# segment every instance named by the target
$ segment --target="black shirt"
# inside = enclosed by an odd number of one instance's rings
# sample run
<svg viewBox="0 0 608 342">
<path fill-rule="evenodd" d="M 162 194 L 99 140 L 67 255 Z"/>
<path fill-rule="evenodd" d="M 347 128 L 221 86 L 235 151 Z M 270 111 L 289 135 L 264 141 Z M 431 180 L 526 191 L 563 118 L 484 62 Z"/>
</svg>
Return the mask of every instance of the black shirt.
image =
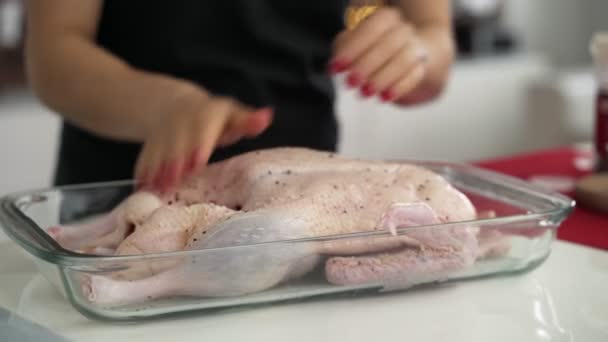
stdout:
<svg viewBox="0 0 608 342">
<path fill-rule="evenodd" d="M 270 105 L 275 109 L 274 121 L 267 131 L 255 139 L 245 140 L 229 147 L 216 150 L 211 158 L 212 162 L 255 149 L 279 146 L 299 146 L 335 151 L 337 139 L 337 123 L 334 114 L 334 91 L 332 81 L 325 69 L 331 53 L 331 43 L 344 24 L 343 16 L 348 0 L 226 0 L 216 1 L 194 0 L 105 0 L 97 38 L 99 44 L 134 67 L 144 70 L 159 72 L 196 82 L 213 94 L 230 96 L 255 107 Z M 102 138 L 64 122 L 55 181 L 56 185 L 127 179 L 132 177 L 134 165 L 141 145 Z"/>
</svg>

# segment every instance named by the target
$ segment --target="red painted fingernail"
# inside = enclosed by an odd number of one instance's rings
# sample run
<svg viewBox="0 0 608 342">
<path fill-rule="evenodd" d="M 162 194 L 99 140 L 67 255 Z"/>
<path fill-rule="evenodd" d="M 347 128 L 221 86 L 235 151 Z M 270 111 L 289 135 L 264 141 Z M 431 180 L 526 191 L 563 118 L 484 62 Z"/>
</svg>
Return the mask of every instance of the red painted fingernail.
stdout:
<svg viewBox="0 0 608 342">
<path fill-rule="evenodd" d="M 350 73 L 347 79 L 347 84 L 351 87 L 356 87 L 360 85 L 362 81 L 360 76 L 355 72 L 351 72 L 353 73 Z"/>
<path fill-rule="evenodd" d="M 370 83 L 366 83 L 361 89 L 361 92 L 363 96 L 368 97 L 372 96 L 376 91 L 374 86 Z"/>
<path fill-rule="evenodd" d="M 393 100 L 395 96 L 394 92 L 390 89 L 385 89 L 387 90 L 382 91 L 380 95 L 382 101 L 387 102 Z"/>
<path fill-rule="evenodd" d="M 350 63 L 347 60 L 343 59 L 335 59 L 329 63 L 329 69 L 330 73 L 335 74 L 343 71 L 347 69 Z"/>
</svg>

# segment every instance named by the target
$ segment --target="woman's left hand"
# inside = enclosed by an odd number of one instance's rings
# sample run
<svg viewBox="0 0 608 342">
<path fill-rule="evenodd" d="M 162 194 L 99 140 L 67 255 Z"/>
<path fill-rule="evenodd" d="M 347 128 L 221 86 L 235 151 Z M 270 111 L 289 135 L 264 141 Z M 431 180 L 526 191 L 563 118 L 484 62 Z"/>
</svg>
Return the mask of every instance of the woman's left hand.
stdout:
<svg viewBox="0 0 608 342">
<path fill-rule="evenodd" d="M 363 21 L 353 29 L 348 29 L 339 34 L 334 43 L 334 55 L 329 67 L 332 73 L 347 72 L 346 82 L 351 87 L 360 87 L 361 94 L 366 97 L 377 95 L 385 102 L 397 102 L 411 93 L 424 81 L 428 70 L 429 52 L 424 40 L 419 37 L 414 26 L 403 19 L 399 10 L 395 8 L 387 7 L 378 10 Z"/>
</svg>

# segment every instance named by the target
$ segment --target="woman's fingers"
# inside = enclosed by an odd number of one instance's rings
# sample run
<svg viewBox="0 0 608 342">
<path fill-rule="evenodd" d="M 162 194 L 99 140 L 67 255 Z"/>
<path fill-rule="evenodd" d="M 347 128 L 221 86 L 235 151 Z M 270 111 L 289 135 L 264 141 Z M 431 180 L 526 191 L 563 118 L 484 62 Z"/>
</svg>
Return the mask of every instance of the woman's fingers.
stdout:
<svg viewBox="0 0 608 342">
<path fill-rule="evenodd" d="M 197 157 L 199 154 L 198 147 L 192 147 L 190 152 L 187 155 L 187 157 L 184 164 L 184 175 L 187 176 L 191 174 L 194 170 L 195 166 L 197 163 Z"/>
<path fill-rule="evenodd" d="M 203 165 L 207 162 L 216 146 L 225 146 L 235 143 L 244 138 L 250 138 L 259 135 L 269 127 L 273 118 L 273 110 L 270 108 L 265 108 L 256 111 L 235 101 L 223 99 L 210 101 L 204 112 L 213 114 L 203 116 L 205 119 L 200 127 L 193 137 L 191 149 L 195 151 L 187 166 L 189 173 L 194 173 Z"/>
<path fill-rule="evenodd" d="M 201 110 L 201 112 L 188 131 L 189 139 L 189 143 L 187 148 L 184 152 L 184 156 L 188 156 L 188 154 L 193 153 L 188 167 L 191 173 L 195 172 L 204 164 L 206 164 L 215 148 L 220 137 L 224 130 L 234 103 L 227 99 L 215 99 L 209 101 Z"/>
<path fill-rule="evenodd" d="M 164 172 L 162 183 L 160 185 L 162 191 L 164 192 L 178 184 L 181 180 L 183 175 L 184 163 L 184 157 L 182 152 L 178 154 L 174 154 L 167 157 L 169 158 L 165 165 L 166 165 Z"/>
<path fill-rule="evenodd" d="M 250 138 L 255 137 L 259 135 L 265 131 L 271 124 L 273 120 L 274 114 L 274 109 L 269 107 L 258 110 L 255 112 L 248 115 L 247 123 L 245 125 L 245 136 Z"/>
<path fill-rule="evenodd" d="M 217 140 L 223 128 L 230 110 L 230 103 L 226 101 L 210 101 L 201 107 L 192 112 L 174 114 L 171 119 L 171 123 L 159 128 L 159 132 L 148 139 L 155 142 L 149 145 L 156 147 L 148 149 L 150 155 L 154 155 L 144 160 L 156 160 L 156 162 L 143 163 L 153 174 L 151 186 L 161 192 L 165 192 L 179 185 L 186 176 L 193 172 L 208 160 L 215 146 Z"/>
<path fill-rule="evenodd" d="M 236 143 L 243 138 L 253 138 L 264 132 L 270 125 L 273 119 L 273 109 L 269 107 L 254 111 L 247 108 L 238 107 L 233 110 L 223 133 L 218 142 L 219 145 L 224 146 Z"/>
<path fill-rule="evenodd" d="M 426 65 L 428 58 L 428 52 L 419 38 L 413 26 L 401 17 L 399 10 L 390 7 L 380 9 L 362 22 L 354 29 L 344 31 L 335 38 L 334 45 L 334 56 L 330 64 L 330 70 L 334 72 L 348 71 L 346 82 L 349 87 L 360 87 L 361 95 L 365 97 L 377 95 L 384 101 L 394 101 L 414 90 L 426 78 Z"/>
<path fill-rule="evenodd" d="M 402 85 L 398 85 L 406 79 L 412 79 L 412 73 L 418 72 L 418 68 L 426 64 L 426 52 L 420 48 L 407 48 L 401 50 L 371 75 L 368 82 L 376 87 L 379 95 L 383 101 L 390 101 L 404 94 L 401 93 Z"/>
<path fill-rule="evenodd" d="M 257 111 L 229 99 L 221 98 L 212 98 L 195 111 L 182 113 L 174 113 L 158 124 L 155 131 L 145 142 L 137 164 L 135 174 L 136 178 L 142 185 L 151 187 L 158 191 L 165 192 L 177 186 L 188 176 L 198 171 L 202 166 L 206 164 L 217 145 L 234 143 L 245 137 L 255 137 L 264 131 L 272 121 L 272 109 L 266 108 Z"/>
<path fill-rule="evenodd" d="M 136 165 L 135 178 L 140 188 L 144 188 L 153 187 L 155 182 L 158 178 L 158 174 L 161 170 L 161 157 L 162 153 L 157 140 L 153 139 L 148 139 L 144 144 L 138 158 Z"/>
<path fill-rule="evenodd" d="M 378 10 L 368 18 L 361 23 L 354 29 L 350 31 L 346 31 L 343 35 L 338 36 L 334 44 L 334 57 L 331 63 L 338 64 L 349 64 L 360 58 L 364 54 L 389 31 L 401 23 L 401 15 L 397 9 L 388 7 L 390 8 L 382 8 Z"/>
<path fill-rule="evenodd" d="M 384 101 L 390 101 L 397 100 L 409 94 L 425 79 L 427 70 L 426 64 L 422 63 L 412 69 L 406 76 L 402 78 L 386 92 L 384 92 L 384 96 L 387 97 Z"/>
<path fill-rule="evenodd" d="M 180 114 L 173 115 L 170 121 L 163 124 L 157 130 L 149 139 L 151 142 L 149 152 L 151 161 L 148 165 L 150 172 L 153 174 L 152 183 L 153 188 L 159 191 L 164 192 L 174 186 L 182 176 L 183 164 L 185 159 L 183 151 L 187 148 L 189 139 L 186 133 L 186 129 L 188 120 L 188 114 Z"/>
<path fill-rule="evenodd" d="M 154 189 L 156 189 L 161 192 L 164 192 L 164 186 L 167 170 L 167 162 L 163 161 L 161 161 L 158 165 L 154 166 L 153 165 L 153 170 L 155 169 L 153 181 L 152 185 Z"/>
<path fill-rule="evenodd" d="M 391 61 L 396 61 L 400 68 L 399 73 L 410 65 L 402 65 L 406 62 L 414 62 L 405 59 L 401 60 L 401 56 L 411 42 L 404 38 L 412 35 L 410 26 L 398 26 L 389 32 L 380 39 L 356 60 L 354 61 L 349 69 L 349 73 L 347 80 L 348 86 L 355 87 L 365 84 L 372 84 L 376 88 L 380 87 L 370 78 Z"/>
</svg>

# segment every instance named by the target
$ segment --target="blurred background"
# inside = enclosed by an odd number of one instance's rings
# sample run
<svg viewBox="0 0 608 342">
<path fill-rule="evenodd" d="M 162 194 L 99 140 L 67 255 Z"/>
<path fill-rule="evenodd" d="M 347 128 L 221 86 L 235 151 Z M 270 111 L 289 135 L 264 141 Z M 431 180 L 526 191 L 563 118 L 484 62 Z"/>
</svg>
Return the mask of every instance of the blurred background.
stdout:
<svg viewBox="0 0 608 342">
<path fill-rule="evenodd" d="M 588 49 L 588 43 L 593 32 L 608 28 L 608 0 L 454 0 L 454 25 L 459 52 L 450 83 L 442 97 L 433 103 L 418 107 L 405 109 L 360 99 L 355 92 L 344 89 L 340 80 L 335 80 L 340 94 L 337 108 L 342 124 L 340 150 L 347 155 L 376 158 L 440 159 L 454 161 L 472 161 L 508 155 L 543 148 L 590 141 L 592 137 L 594 116 L 593 99 L 595 88 Z M 0 194 L 50 185 L 59 130 L 59 118 L 40 105 L 28 90 L 25 82 L 22 53 L 24 11 L 22 0 L 0 0 Z"/>
</svg>

